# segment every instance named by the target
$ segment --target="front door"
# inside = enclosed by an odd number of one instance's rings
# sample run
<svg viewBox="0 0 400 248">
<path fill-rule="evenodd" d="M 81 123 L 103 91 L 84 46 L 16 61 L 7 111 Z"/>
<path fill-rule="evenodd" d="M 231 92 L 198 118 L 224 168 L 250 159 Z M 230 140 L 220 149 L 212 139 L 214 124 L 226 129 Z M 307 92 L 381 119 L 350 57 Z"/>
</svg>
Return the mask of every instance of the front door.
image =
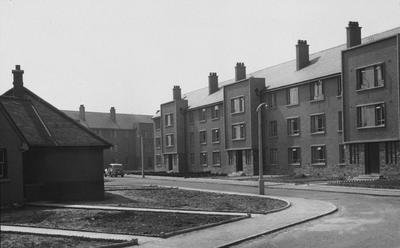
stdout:
<svg viewBox="0 0 400 248">
<path fill-rule="evenodd" d="M 236 171 L 243 171 L 243 161 L 242 150 L 238 150 L 237 152 L 236 150 Z"/>
<path fill-rule="evenodd" d="M 173 156 L 174 155 L 170 154 L 168 156 L 168 169 L 169 171 L 173 170 Z"/>
<path fill-rule="evenodd" d="M 379 173 L 379 166 L 380 168 L 379 161 L 379 143 L 366 143 L 365 145 L 364 143 L 365 149 L 365 174 L 378 173 Z"/>
</svg>

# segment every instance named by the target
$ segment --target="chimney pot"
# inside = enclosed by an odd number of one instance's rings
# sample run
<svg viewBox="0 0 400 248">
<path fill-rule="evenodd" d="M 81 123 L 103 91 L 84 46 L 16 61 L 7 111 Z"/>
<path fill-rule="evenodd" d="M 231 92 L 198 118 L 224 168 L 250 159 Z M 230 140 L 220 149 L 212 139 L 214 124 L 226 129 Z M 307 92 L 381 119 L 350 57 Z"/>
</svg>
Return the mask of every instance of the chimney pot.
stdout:
<svg viewBox="0 0 400 248">
<path fill-rule="evenodd" d="M 85 121 L 85 108 L 83 104 L 81 104 L 79 108 L 79 120 L 81 121 Z"/>
<path fill-rule="evenodd" d="M 176 85 L 173 87 L 173 100 L 181 100 L 181 90 L 180 86 Z"/>
<path fill-rule="evenodd" d="M 348 27 L 346 27 L 347 41 L 346 43 L 347 47 L 348 48 L 362 44 L 361 43 L 361 27 L 360 27 L 358 22 L 349 21 Z"/>
<path fill-rule="evenodd" d="M 13 93 L 15 97 L 23 97 L 24 93 L 23 84 L 23 77 L 24 71 L 22 70 L 20 70 L 20 65 L 16 65 L 15 68 L 15 70 L 12 70 L 13 76 Z"/>
<path fill-rule="evenodd" d="M 306 40 L 298 40 L 298 42 L 296 46 L 296 70 L 299 70 L 309 65 L 309 45 L 308 45 Z"/>
<path fill-rule="evenodd" d="M 111 107 L 110 110 L 110 117 L 113 122 L 116 122 L 116 111 L 114 107 Z"/>
<path fill-rule="evenodd" d="M 214 92 L 218 91 L 218 78 L 217 73 L 213 72 L 210 72 L 208 79 L 209 79 L 209 94 L 213 94 Z"/>
<path fill-rule="evenodd" d="M 235 68 L 235 81 L 239 81 L 245 79 L 246 77 L 246 68 L 243 62 L 237 62 Z"/>
</svg>

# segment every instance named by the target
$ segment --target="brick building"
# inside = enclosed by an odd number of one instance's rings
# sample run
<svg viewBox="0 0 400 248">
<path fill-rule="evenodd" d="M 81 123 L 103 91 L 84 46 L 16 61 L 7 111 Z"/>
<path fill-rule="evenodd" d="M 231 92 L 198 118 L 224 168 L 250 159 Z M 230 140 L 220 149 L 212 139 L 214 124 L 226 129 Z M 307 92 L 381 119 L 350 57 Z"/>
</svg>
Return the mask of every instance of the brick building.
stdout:
<svg viewBox="0 0 400 248">
<path fill-rule="evenodd" d="M 172 101 L 161 104 L 160 109 L 153 118 L 155 125 L 155 171 L 190 172 L 207 171 L 226 174 L 241 171 L 248 175 L 258 174 L 258 139 L 256 107 L 264 101 L 268 105 L 263 114 L 262 138 L 263 142 L 263 166 L 266 174 L 307 174 L 333 176 L 368 174 L 372 173 L 391 174 L 400 173 L 399 80 L 399 39 L 400 27 L 361 39 L 361 29 L 356 22 L 350 22 L 347 28 L 347 43 L 311 54 L 306 40 L 299 40 L 295 47 L 295 59 L 248 74 L 243 63 L 237 63 L 235 70 L 235 78 L 219 83 L 217 73 L 210 73 L 208 80 L 208 87 L 181 95 L 180 86 L 174 86 Z"/>
<path fill-rule="evenodd" d="M 153 132 L 153 123 L 151 115 L 145 115 L 123 114 L 117 113 L 115 108 L 111 107 L 109 113 L 99 112 L 90 112 L 86 111 L 84 105 L 80 105 L 79 111 L 74 111 L 64 110 L 63 112 L 73 119 L 91 130 L 108 141 L 113 145 L 111 149 L 104 152 L 104 167 L 112 163 L 119 163 L 123 164 L 126 171 L 140 171 L 142 162 L 140 137 L 143 137 L 143 143 L 144 167 L 146 171 L 152 171 L 154 167 L 154 163 L 153 159 L 154 155 Z"/>
<path fill-rule="evenodd" d="M 0 175 L 1 207 L 8 206 L 15 203 L 21 203 L 26 200 L 77 200 L 102 199 L 104 195 L 103 164 L 103 150 L 109 148 L 111 144 L 76 122 L 59 110 L 23 86 L 23 72 L 19 65 L 12 71 L 14 75 L 14 87 L 0 97 Z"/>
</svg>

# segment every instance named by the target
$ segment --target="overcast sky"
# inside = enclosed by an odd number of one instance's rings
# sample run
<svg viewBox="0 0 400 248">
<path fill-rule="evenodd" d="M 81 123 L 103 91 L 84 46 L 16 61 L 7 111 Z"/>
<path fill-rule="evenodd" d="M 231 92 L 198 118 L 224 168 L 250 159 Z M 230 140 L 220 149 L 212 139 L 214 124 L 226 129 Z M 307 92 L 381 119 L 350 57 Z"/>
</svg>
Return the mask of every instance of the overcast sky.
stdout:
<svg viewBox="0 0 400 248">
<path fill-rule="evenodd" d="M 107 112 L 113 105 L 119 113 L 153 114 L 161 103 L 172 100 L 172 85 L 179 85 L 186 92 L 207 86 L 209 72 L 217 72 L 221 81 L 234 77 L 234 67 L 237 61 L 245 63 L 248 73 L 295 58 L 295 44 L 298 39 L 307 39 L 311 53 L 345 43 L 345 26 L 350 21 L 358 21 L 362 27 L 362 37 L 400 26 L 400 0 L 330 0 L 275 1 L 181 0 L 75 0 L 0 0 L 0 94 L 12 87 L 12 68 L 18 63 L 25 71 L 23 85 L 60 109 L 77 110 L 80 104 L 84 104 L 87 111 Z"/>
</svg>

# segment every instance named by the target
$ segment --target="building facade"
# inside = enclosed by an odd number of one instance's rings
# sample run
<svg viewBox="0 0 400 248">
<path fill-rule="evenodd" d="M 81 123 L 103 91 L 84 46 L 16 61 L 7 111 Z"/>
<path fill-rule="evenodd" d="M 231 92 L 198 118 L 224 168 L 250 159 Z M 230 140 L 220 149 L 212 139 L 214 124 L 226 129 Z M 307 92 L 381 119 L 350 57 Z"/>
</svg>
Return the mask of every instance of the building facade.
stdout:
<svg viewBox="0 0 400 248">
<path fill-rule="evenodd" d="M 354 176 L 362 174 L 380 173 L 384 175 L 400 173 L 399 76 L 399 39 L 400 27 L 364 38 L 361 37 L 361 29 L 357 22 L 350 22 L 346 29 L 347 35 L 346 44 L 310 54 L 308 41 L 299 40 L 295 47 L 296 59 L 248 74 L 243 63 L 236 63 L 234 79 L 219 83 L 217 73 L 210 73 L 208 80 L 208 87 L 181 95 L 180 86 L 173 86 L 173 101 L 161 104 L 160 109 L 153 118 L 155 139 L 155 171 L 190 172 L 209 171 L 213 173 L 229 174 L 235 172 L 242 172 L 247 175 L 256 175 L 261 163 L 266 174 L 308 174 L 324 176 Z M 258 129 L 256 108 L 261 103 L 267 104 L 262 116 L 262 134 L 258 134 Z M 259 149 L 258 136 L 262 136 L 262 145 L 263 161 L 259 164 L 258 157 Z"/>
<path fill-rule="evenodd" d="M 109 113 L 99 112 L 87 112 L 84 105 L 80 105 L 79 111 L 74 111 L 64 110 L 63 112 L 73 119 L 108 141 L 114 146 L 104 152 L 104 165 L 105 167 L 112 163 L 119 163 L 123 164 L 124 168 L 127 172 L 134 171 L 140 171 L 142 166 L 142 158 L 145 171 L 152 171 L 154 167 L 154 147 L 153 122 L 150 115 L 145 115 L 123 114 L 117 113 L 115 108 L 111 107 Z M 143 159 L 141 148 L 141 138 L 143 141 Z"/>
</svg>

